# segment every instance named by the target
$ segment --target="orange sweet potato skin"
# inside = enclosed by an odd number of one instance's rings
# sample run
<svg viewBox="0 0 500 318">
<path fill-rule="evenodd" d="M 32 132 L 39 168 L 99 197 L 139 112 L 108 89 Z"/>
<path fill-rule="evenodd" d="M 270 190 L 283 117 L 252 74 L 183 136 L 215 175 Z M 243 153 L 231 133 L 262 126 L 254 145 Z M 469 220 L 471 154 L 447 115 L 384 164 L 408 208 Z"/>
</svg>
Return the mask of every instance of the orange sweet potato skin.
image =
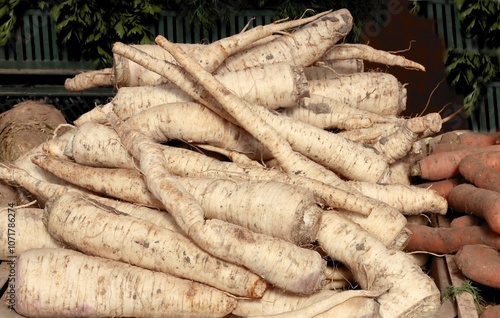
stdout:
<svg viewBox="0 0 500 318">
<path fill-rule="evenodd" d="M 448 202 L 450 207 L 467 213 L 479 216 L 485 219 L 491 229 L 500 235 L 500 193 L 485 189 L 478 188 L 470 184 L 460 184 L 453 188 L 448 195 Z"/>
<path fill-rule="evenodd" d="M 447 199 L 448 196 L 450 191 L 456 186 L 460 183 L 460 182 L 459 178 L 451 178 L 449 179 L 440 180 L 422 183 L 415 185 L 421 188 L 425 188 L 430 189 L 436 191 L 436 193 L 446 199 Z"/>
<path fill-rule="evenodd" d="M 496 144 L 497 138 L 500 138 L 500 132 L 489 133 L 471 132 L 467 132 L 457 136 L 457 142 L 461 144 L 467 145 L 478 146 L 488 146 Z"/>
<path fill-rule="evenodd" d="M 484 152 L 468 155 L 462 159 L 459 165 L 459 172 L 465 179 L 471 182 L 480 188 L 492 190 L 500 193 L 500 151 Z"/>
<path fill-rule="evenodd" d="M 450 228 L 457 228 L 462 227 L 475 226 L 479 224 L 480 223 L 480 219 L 472 215 L 465 215 L 452 219 L 450 223 Z"/>
<path fill-rule="evenodd" d="M 478 283 L 495 288 L 500 288 L 500 254 L 497 249 L 481 244 L 475 245 L 465 245 L 456 253 L 455 260 L 458 267 L 464 276 Z"/>
<path fill-rule="evenodd" d="M 411 232 L 409 242 L 405 248 L 406 252 L 417 251 L 425 251 L 434 253 L 449 254 L 456 253 L 463 245 L 484 244 L 500 250 L 500 235 L 494 232 L 487 226 L 474 226 L 454 228 L 437 228 L 424 225 L 407 223 L 407 227 Z"/>
<path fill-rule="evenodd" d="M 500 145 L 493 145 L 495 146 L 481 147 L 466 147 L 460 150 L 448 151 L 434 153 L 427 156 L 418 161 L 418 163 L 412 168 L 412 175 L 421 177 L 422 179 L 431 180 L 440 180 L 457 176 L 459 173 L 459 165 L 462 159 L 466 156 L 475 153 L 488 151 L 500 151 Z"/>
<path fill-rule="evenodd" d="M 479 318 L 496 318 L 500 317 L 500 305 L 494 305 L 496 306 L 491 306 L 485 309 L 481 314 Z"/>
</svg>

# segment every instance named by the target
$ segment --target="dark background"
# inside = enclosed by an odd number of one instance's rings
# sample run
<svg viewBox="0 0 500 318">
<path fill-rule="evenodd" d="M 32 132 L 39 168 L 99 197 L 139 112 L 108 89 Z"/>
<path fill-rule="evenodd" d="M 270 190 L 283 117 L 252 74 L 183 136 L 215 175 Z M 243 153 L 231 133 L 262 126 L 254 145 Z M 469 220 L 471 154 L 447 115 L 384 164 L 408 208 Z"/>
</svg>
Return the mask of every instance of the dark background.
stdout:
<svg viewBox="0 0 500 318">
<path fill-rule="evenodd" d="M 421 64 L 426 68 L 426 72 L 405 69 L 400 67 L 382 65 L 365 62 L 365 70 L 372 69 L 378 69 L 395 75 L 401 83 L 409 83 L 406 87 L 408 93 L 407 108 L 403 115 L 408 116 L 414 116 L 422 113 L 437 112 L 441 111 L 441 116 L 444 118 L 460 108 L 462 104 L 463 96 L 457 95 L 445 80 L 444 57 L 445 45 L 443 40 L 438 37 L 435 31 L 435 22 L 436 21 L 410 14 L 408 0 L 389 0 L 388 3 L 392 3 L 387 11 L 383 12 L 381 16 L 375 17 L 368 22 L 363 36 L 364 42 L 375 48 L 387 51 L 397 51 L 405 57 Z M 468 119 L 463 113 L 454 117 L 444 124 L 443 131 L 458 129 L 469 129 Z"/>
</svg>

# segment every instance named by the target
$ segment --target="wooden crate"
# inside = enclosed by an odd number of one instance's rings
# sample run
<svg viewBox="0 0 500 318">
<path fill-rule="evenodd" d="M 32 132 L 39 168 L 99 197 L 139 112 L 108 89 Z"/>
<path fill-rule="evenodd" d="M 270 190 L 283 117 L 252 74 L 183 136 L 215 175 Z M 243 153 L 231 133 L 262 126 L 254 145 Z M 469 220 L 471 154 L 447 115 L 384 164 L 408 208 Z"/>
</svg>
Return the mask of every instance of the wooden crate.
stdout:
<svg viewBox="0 0 500 318">
<path fill-rule="evenodd" d="M 431 275 L 442 293 L 449 285 L 460 286 L 464 282 L 465 278 L 457 267 L 454 260 L 454 255 L 447 255 L 443 256 L 433 256 L 431 263 Z M 433 317 L 438 318 L 478 318 L 479 315 L 472 296 L 468 293 L 463 293 L 456 297 L 458 298 L 453 302 L 449 300 L 444 301 L 438 313 Z M 432 218 L 432 221 L 436 227 L 449 227 L 449 221 L 445 216 L 437 215 Z"/>
</svg>

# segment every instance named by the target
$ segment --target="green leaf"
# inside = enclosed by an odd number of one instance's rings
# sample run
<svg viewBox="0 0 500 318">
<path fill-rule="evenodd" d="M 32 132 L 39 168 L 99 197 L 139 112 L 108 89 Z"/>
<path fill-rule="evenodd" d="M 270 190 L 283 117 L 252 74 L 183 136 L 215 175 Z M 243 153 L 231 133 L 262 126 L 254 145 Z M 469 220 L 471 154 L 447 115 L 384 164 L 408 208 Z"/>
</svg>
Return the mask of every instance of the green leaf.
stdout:
<svg viewBox="0 0 500 318">
<path fill-rule="evenodd" d="M 451 85 L 453 86 L 458 85 L 456 84 L 460 81 L 461 77 L 461 74 L 459 74 L 452 80 Z"/>
<path fill-rule="evenodd" d="M 136 26 L 134 27 L 127 32 L 127 35 L 138 34 L 142 33 L 141 27 L 140 26 Z"/>
<path fill-rule="evenodd" d="M 63 39 L 62 42 L 63 43 L 67 43 L 72 36 L 73 33 L 72 30 L 70 30 Z"/>
<path fill-rule="evenodd" d="M 466 69 L 465 74 L 466 81 L 469 83 L 473 83 L 474 82 L 474 78 L 475 78 L 474 74 L 471 69 Z"/>
<path fill-rule="evenodd" d="M 70 19 L 66 19 L 61 22 L 56 24 L 56 32 L 60 32 L 67 26 L 70 21 Z"/>
<path fill-rule="evenodd" d="M 122 21 L 120 21 L 115 25 L 114 29 L 119 38 L 122 39 L 125 35 L 125 29 L 124 29 Z"/>
<path fill-rule="evenodd" d="M 463 5 L 465 0 L 454 0 L 454 2 L 457 8 L 460 10 Z"/>
<path fill-rule="evenodd" d="M 144 35 L 141 40 L 140 43 L 141 44 L 151 44 L 153 43 L 149 37 L 145 35 Z"/>
<path fill-rule="evenodd" d="M 107 53 L 104 49 L 99 46 L 98 45 L 97 50 L 100 55 L 106 55 Z"/>
<path fill-rule="evenodd" d="M 90 34 L 85 40 L 85 44 L 87 44 L 94 41 L 95 40 L 95 36 L 94 34 Z"/>
<path fill-rule="evenodd" d="M 5 5 L 1 7 L 0 10 L 0 18 L 1 18 L 7 14 L 9 12 L 10 8 L 6 5 Z"/>
<path fill-rule="evenodd" d="M 59 19 L 61 11 L 61 8 L 62 4 L 60 5 L 56 5 L 51 8 L 50 13 L 51 15 L 54 19 L 56 21 Z"/>
</svg>

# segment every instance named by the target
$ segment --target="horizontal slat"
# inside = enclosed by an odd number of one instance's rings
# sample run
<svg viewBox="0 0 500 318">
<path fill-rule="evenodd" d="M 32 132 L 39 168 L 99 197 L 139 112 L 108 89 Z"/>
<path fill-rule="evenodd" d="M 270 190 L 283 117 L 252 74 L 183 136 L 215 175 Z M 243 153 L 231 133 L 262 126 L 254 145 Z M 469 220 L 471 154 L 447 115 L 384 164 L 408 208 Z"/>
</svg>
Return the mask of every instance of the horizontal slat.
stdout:
<svg viewBox="0 0 500 318">
<path fill-rule="evenodd" d="M 66 90 L 63 86 L 57 85 L 41 85 L 37 86 L 30 86 L 26 87 L 22 86 L 0 86 L 0 96 L 56 96 L 60 97 L 67 96 L 80 96 L 82 97 L 87 96 L 91 97 L 112 96 L 115 94 L 114 89 L 110 88 L 101 88 L 89 89 L 82 92 L 73 92 Z"/>
</svg>

